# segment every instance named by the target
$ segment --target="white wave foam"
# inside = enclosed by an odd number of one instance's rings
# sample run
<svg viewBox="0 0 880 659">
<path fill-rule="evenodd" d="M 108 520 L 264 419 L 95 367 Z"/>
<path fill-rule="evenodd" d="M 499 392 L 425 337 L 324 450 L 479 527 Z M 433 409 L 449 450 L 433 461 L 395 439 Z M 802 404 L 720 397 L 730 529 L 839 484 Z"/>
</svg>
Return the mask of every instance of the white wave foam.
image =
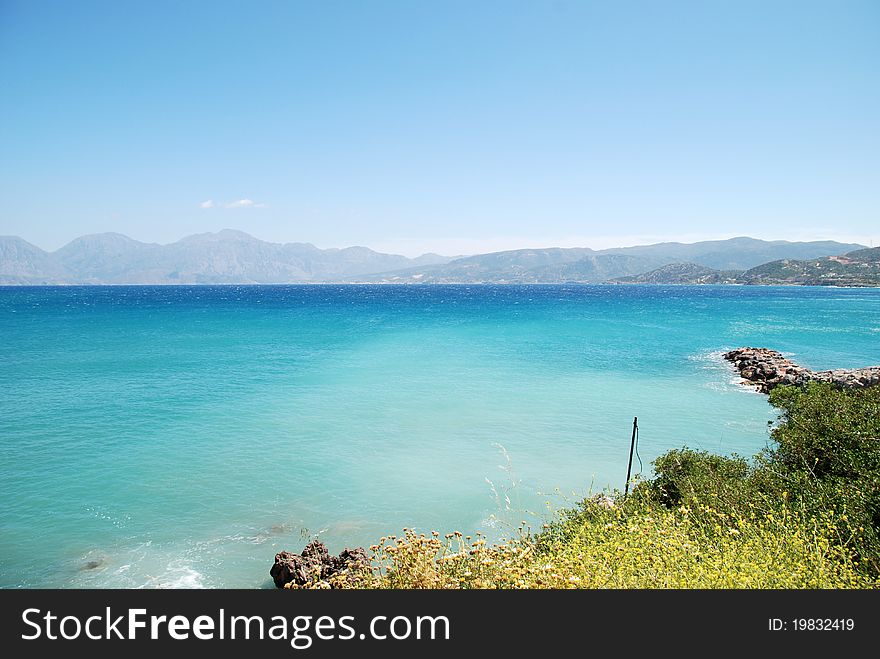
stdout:
<svg viewBox="0 0 880 659">
<path fill-rule="evenodd" d="M 178 575 L 172 580 L 159 586 L 172 589 L 201 589 L 205 588 L 203 581 L 205 575 L 191 568 L 187 567 L 182 569 L 182 573 Z"/>
<path fill-rule="evenodd" d="M 723 363 L 723 356 L 726 351 L 727 350 L 722 349 L 718 350 L 706 350 L 687 356 L 688 361 L 689 361 L 707 364 L 714 364 Z"/>
<path fill-rule="evenodd" d="M 711 380 L 703 383 L 702 387 L 721 392 L 736 392 L 750 394 L 760 394 L 756 387 L 750 385 L 742 378 L 734 365 L 722 357 L 730 348 L 716 350 L 706 350 L 687 356 L 688 361 L 698 364 L 701 370 L 714 372 L 718 375 Z"/>
<path fill-rule="evenodd" d="M 175 561 L 169 564 L 164 574 L 152 578 L 141 587 L 144 588 L 179 589 L 202 589 L 206 588 L 204 581 L 204 575 L 196 570 L 191 566 L 181 561 Z"/>
</svg>

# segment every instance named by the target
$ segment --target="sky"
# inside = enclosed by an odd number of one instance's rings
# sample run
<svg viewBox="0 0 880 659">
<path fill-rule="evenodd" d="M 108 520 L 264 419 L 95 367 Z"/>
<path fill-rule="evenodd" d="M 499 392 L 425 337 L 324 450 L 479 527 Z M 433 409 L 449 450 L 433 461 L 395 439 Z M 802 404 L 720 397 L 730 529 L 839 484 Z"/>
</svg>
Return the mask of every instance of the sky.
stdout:
<svg viewBox="0 0 880 659">
<path fill-rule="evenodd" d="M 272 242 L 310 242 L 320 247 L 365 246 L 412 256 L 429 251 L 452 255 L 528 247 L 605 247 L 738 236 L 798 240 L 830 238 L 880 246 L 880 1 L 663 1 L 473 0 L 276 2 L 215 0 L 127 2 L 0 0 L 0 234 L 15 234 L 49 251 L 82 234 L 115 231 L 146 242 L 169 243 L 189 234 L 235 228 Z"/>
</svg>

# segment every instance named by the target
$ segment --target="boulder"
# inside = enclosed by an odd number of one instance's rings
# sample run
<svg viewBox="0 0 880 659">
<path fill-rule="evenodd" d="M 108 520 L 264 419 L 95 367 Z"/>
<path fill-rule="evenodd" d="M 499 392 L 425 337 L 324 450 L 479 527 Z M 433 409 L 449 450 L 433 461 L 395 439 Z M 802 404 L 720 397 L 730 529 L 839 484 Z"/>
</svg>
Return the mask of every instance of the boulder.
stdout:
<svg viewBox="0 0 880 659">
<path fill-rule="evenodd" d="M 313 540 L 304 549 L 301 554 L 285 551 L 276 554 L 274 564 L 270 570 L 270 574 L 277 588 L 313 586 L 321 582 L 332 584 L 331 579 L 335 577 L 349 578 L 355 570 L 369 568 L 369 560 L 364 548 L 345 549 L 337 556 L 330 555 L 325 545 L 317 540 Z"/>
</svg>

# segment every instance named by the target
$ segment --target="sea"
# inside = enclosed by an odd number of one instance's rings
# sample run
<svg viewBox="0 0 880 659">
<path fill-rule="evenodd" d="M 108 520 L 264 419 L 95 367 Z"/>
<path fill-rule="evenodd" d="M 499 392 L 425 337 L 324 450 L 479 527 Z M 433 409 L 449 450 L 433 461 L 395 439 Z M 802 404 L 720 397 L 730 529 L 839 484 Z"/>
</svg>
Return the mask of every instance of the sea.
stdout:
<svg viewBox="0 0 880 659">
<path fill-rule="evenodd" d="M 269 571 L 277 551 L 300 551 L 310 539 L 320 538 L 333 553 L 411 528 L 421 533 L 462 531 L 498 541 L 535 528 L 585 497 L 625 485 L 634 416 L 640 429 L 632 469 L 634 478 L 650 478 L 653 458 L 679 447 L 750 457 L 772 444 L 768 429 L 778 417 L 766 397 L 742 385 L 721 353 L 745 345 L 775 348 L 814 370 L 880 364 L 880 289 L 720 286 L 461 285 L 372 285 L 226 286 L 3 287 L 0 294 L 0 588 L 272 588 Z"/>
</svg>

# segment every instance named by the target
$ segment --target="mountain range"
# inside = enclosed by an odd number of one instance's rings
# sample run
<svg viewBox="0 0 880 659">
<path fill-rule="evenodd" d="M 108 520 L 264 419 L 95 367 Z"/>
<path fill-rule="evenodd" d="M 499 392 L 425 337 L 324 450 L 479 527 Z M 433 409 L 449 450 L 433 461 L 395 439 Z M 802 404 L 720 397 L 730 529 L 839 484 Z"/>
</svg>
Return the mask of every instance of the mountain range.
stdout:
<svg viewBox="0 0 880 659">
<path fill-rule="evenodd" d="M 766 241 L 744 237 L 692 243 L 661 243 L 650 245 L 599 250 L 584 248 L 554 248 L 505 251 L 459 258 L 446 263 L 416 267 L 359 278 L 357 281 L 391 283 L 554 283 L 565 282 L 602 283 L 645 273 L 674 264 L 688 264 L 692 267 L 704 268 L 707 273 L 733 271 L 740 272 L 768 262 L 783 259 L 810 259 L 845 253 L 865 246 L 827 241 L 804 242 Z"/>
<path fill-rule="evenodd" d="M 865 246 L 831 241 L 797 242 L 759 240 L 747 237 L 692 243 L 668 243 L 599 250 L 584 248 L 555 248 L 515 250 L 461 257 L 449 257 L 431 253 L 415 258 L 377 252 L 365 247 L 320 249 L 309 243 L 270 243 L 238 231 L 227 229 L 219 232 L 193 235 L 170 244 L 143 243 L 114 232 L 80 237 L 54 252 L 47 252 L 16 236 L 0 237 L 0 285 L 296 283 L 509 283 L 603 282 L 638 283 L 639 276 L 655 283 L 735 283 L 734 278 L 774 263 L 786 263 L 765 274 L 758 270 L 755 283 L 783 268 L 787 274 L 796 270 L 794 263 L 856 253 Z M 827 261 L 844 267 L 844 261 Z"/>
<path fill-rule="evenodd" d="M 428 253 L 413 260 L 403 256 L 379 253 L 365 247 L 351 247 L 343 249 L 320 249 L 309 243 L 278 244 L 263 241 L 243 232 L 227 229 L 219 232 L 193 235 L 167 245 L 140 242 L 118 233 L 104 233 L 79 237 L 51 254 L 17 237 L 0 237 L 0 284 L 203 284 L 226 283 L 292 283 L 341 281 L 354 276 L 421 265 L 430 265 L 448 262 L 451 258 Z"/>
</svg>

